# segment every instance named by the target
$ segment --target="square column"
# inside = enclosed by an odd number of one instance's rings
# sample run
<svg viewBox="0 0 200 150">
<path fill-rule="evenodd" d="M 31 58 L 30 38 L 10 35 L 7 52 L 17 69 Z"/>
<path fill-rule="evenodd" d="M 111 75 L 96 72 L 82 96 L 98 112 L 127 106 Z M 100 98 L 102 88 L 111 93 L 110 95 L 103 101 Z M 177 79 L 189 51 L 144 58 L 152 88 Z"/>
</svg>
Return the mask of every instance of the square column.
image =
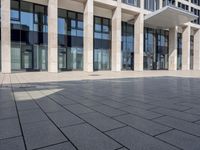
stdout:
<svg viewBox="0 0 200 150">
<path fill-rule="evenodd" d="M 11 33 L 10 16 L 10 0 L 1 0 L 1 38 L 1 67 L 2 73 L 11 73 L 11 37 Z"/>
<path fill-rule="evenodd" d="M 94 4 L 93 0 L 87 0 L 86 5 L 85 3 L 84 18 L 84 71 L 89 72 L 93 72 L 93 33 L 94 35 L 93 30 L 93 26 L 94 20 L 93 22 L 94 18 L 93 20 L 94 14 L 93 16 L 94 12 Z"/>
<path fill-rule="evenodd" d="M 184 28 L 183 27 L 182 40 L 182 70 L 190 70 L 190 38 L 191 28 L 192 27 L 188 26 Z"/>
<path fill-rule="evenodd" d="M 170 28 L 169 31 L 169 70 L 177 70 L 177 27 L 173 27 L 175 28 Z"/>
<path fill-rule="evenodd" d="M 200 70 L 200 29 L 196 31 L 194 35 L 194 70 Z"/>
<path fill-rule="evenodd" d="M 144 41 L 144 14 L 142 13 L 140 13 L 137 17 L 135 21 L 134 28 L 135 28 L 134 31 L 134 41 L 135 39 L 134 46 L 134 70 L 137 71 L 143 71 L 143 57 Z"/>
<path fill-rule="evenodd" d="M 114 11 L 113 13 L 112 22 L 112 56 L 111 54 L 112 58 L 112 71 L 121 71 L 121 7 L 117 7 Z"/>
<path fill-rule="evenodd" d="M 58 27 L 58 1 L 56 0 L 48 0 L 48 72 L 50 72 L 54 73 L 58 72 L 58 37 L 57 33 Z"/>
</svg>

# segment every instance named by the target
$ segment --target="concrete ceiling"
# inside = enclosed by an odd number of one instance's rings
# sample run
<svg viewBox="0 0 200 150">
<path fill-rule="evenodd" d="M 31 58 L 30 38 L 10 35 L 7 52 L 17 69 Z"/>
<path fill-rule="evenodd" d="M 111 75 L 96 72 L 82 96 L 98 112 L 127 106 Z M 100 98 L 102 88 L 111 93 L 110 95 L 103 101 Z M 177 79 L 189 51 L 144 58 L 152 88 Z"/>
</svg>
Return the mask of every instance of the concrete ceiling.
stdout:
<svg viewBox="0 0 200 150">
<path fill-rule="evenodd" d="M 182 25 L 198 18 L 199 17 L 189 12 L 183 10 L 176 7 L 171 6 L 167 6 L 161 9 L 151 13 L 145 16 L 144 20 L 145 24 L 145 26 L 150 26 L 148 27 L 157 28 L 166 29 L 181 25 Z"/>
</svg>

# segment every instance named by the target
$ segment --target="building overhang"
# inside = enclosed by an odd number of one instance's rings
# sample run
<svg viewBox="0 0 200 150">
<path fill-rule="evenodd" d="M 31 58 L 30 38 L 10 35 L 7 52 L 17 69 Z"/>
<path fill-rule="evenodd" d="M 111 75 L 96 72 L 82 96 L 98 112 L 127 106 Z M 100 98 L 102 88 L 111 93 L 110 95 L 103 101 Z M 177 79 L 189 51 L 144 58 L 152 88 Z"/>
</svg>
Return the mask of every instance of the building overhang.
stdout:
<svg viewBox="0 0 200 150">
<path fill-rule="evenodd" d="M 145 26 L 154 28 L 167 29 L 177 26 L 179 26 L 194 20 L 198 18 L 199 17 L 187 11 L 181 9 L 174 6 L 165 6 L 165 7 L 149 14 L 144 17 Z"/>
</svg>

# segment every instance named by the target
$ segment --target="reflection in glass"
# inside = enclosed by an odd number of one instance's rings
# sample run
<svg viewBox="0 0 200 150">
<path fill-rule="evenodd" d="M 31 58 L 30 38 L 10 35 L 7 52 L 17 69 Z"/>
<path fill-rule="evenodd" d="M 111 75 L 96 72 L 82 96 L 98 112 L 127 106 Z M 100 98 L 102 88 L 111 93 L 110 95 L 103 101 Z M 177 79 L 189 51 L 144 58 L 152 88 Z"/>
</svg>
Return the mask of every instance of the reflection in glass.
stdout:
<svg viewBox="0 0 200 150">
<path fill-rule="evenodd" d="M 177 70 L 181 70 L 182 68 L 182 34 L 181 33 L 177 33 Z"/>
<path fill-rule="evenodd" d="M 14 71 L 18 71 L 22 70 L 29 71 L 34 71 L 47 70 L 47 22 L 45 21 L 47 17 L 47 9 L 46 7 L 41 5 L 37 5 L 32 3 L 21 1 L 12 0 L 11 3 L 11 11 L 13 15 L 13 17 L 11 17 L 11 69 Z M 19 12 L 19 16 L 17 20 L 16 17 Z M 16 10 L 16 6 L 20 6 L 17 8 Z M 45 19 L 40 19 L 40 18 L 44 18 Z M 40 11 L 37 9 L 41 9 Z"/>
<path fill-rule="evenodd" d="M 125 70 L 134 70 L 134 26 L 131 24 L 125 23 L 127 22 L 122 22 L 122 69 Z"/>
<path fill-rule="evenodd" d="M 144 69 L 147 70 L 164 70 L 168 69 L 168 53 L 169 35 L 168 31 L 164 30 L 158 30 L 147 28 L 145 28 L 144 39 L 145 39 L 144 44 Z"/>
<path fill-rule="evenodd" d="M 110 70 L 111 68 L 111 24 L 110 19 L 103 18 L 99 17 L 94 17 L 94 53 L 94 70 Z"/>
<path fill-rule="evenodd" d="M 83 70 L 83 15 L 80 13 L 59 9 L 58 14 L 58 38 L 59 52 L 58 56 L 59 64 L 58 66 L 60 71 L 73 70 Z"/>
<path fill-rule="evenodd" d="M 191 35 L 190 40 L 190 69 L 193 70 L 194 58 L 194 36 Z"/>
</svg>

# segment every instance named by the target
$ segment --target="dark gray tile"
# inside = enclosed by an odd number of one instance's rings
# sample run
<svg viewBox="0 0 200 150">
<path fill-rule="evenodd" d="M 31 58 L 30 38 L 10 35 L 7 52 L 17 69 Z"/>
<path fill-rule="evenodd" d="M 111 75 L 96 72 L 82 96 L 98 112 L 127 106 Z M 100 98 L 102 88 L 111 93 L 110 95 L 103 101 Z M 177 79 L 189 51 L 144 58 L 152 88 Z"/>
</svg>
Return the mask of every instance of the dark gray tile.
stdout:
<svg viewBox="0 0 200 150">
<path fill-rule="evenodd" d="M 48 115 L 58 127 L 64 127 L 77 124 L 79 124 L 85 122 L 73 114 L 69 112 L 66 109 L 65 111 L 50 113 L 48 113 Z"/>
<path fill-rule="evenodd" d="M 165 115 L 180 119 L 193 122 L 194 121 L 200 120 L 200 116 L 194 115 L 188 113 L 172 110 L 171 110 L 163 108 L 155 108 L 157 109 L 152 109 L 151 111 Z"/>
<path fill-rule="evenodd" d="M 1 108 L 0 111 L 0 119 L 12 118 L 17 117 L 17 115 L 16 108 L 14 107 L 9 107 L 7 108 Z"/>
<path fill-rule="evenodd" d="M 129 105 L 117 102 L 110 100 L 104 100 L 99 102 L 108 106 L 116 108 L 120 108 L 128 106 Z"/>
<path fill-rule="evenodd" d="M 0 139 L 9 138 L 19 136 L 21 135 L 21 132 L 18 119 L 16 118 L 12 118 L 8 119 L 0 120 Z"/>
<path fill-rule="evenodd" d="M 87 124 L 82 124 L 80 125 L 68 127 L 62 129 L 63 131 L 70 140 L 76 145 L 79 150 L 113 150 L 121 147 L 123 147 L 102 133 L 91 126 Z"/>
<path fill-rule="evenodd" d="M 12 138 L 1 140 L 0 141 L 0 150 L 25 150 L 24 142 L 23 141 L 22 137 L 15 137 L 17 138 Z"/>
<path fill-rule="evenodd" d="M 23 128 L 25 140 L 26 144 L 28 149 L 34 149 L 47 146 L 54 144 L 56 144 L 62 142 L 67 141 L 67 140 L 61 132 L 49 121 L 41 121 L 41 122 L 26 124 L 25 124 L 22 126 Z"/>
<path fill-rule="evenodd" d="M 123 124 L 113 119 L 108 117 L 96 112 L 91 112 L 93 113 L 89 113 L 80 115 L 81 119 L 82 118 L 97 128 L 102 131 L 106 131 L 117 128 L 125 126 L 125 124 Z"/>
<path fill-rule="evenodd" d="M 127 112 L 122 111 L 105 105 L 100 105 L 91 107 L 93 109 L 99 112 L 111 117 L 116 116 L 123 115 L 121 114 L 126 114 Z"/>
<path fill-rule="evenodd" d="M 19 114 L 20 120 L 22 124 L 29 123 L 33 123 L 35 122 L 48 120 L 47 116 L 39 109 L 32 109 L 24 111 L 19 111 Z"/>
<path fill-rule="evenodd" d="M 76 114 L 80 114 L 93 112 L 93 110 L 79 104 L 75 104 L 73 105 L 69 105 L 65 106 L 65 108 L 72 112 Z"/>
<path fill-rule="evenodd" d="M 66 142 L 52 146 L 47 147 L 39 149 L 40 150 L 76 150 L 71 143 L 67 142 Z"/>
<path fill-rule="evenodd" d="M 44 111 L 48 113 L 49 112 L 55 112 L 64 110 L 64 108 L 63 108 L 59 105 L 54 102 L 50 99 L 46 97 L 43 97 L 45 98 L 41 98 L 40 100 L 37 100 L 38 103 L 43 110 Z"/>
<path fill-rule="evenodd" d="M 77 103 L 61 95 L 55 94 L 51 94 L 53 95 L 49 95 L 49 97 L 56 101 L 58 103 L 62 105 L 68 105 Z"/>
<path fill-rule="evenodd" d="M 182 120 L 166 116 L 167 117 L 163 117 L 153 120 L 156 122 L 158 122 L 165 125 L 172 127 L 173 128 L 177 128 L 175 129 L 181 130 L 188 133 L 198 136 L 200 136 L 200 126 L 196 124 L 192 123 Z"/>
<path fill-rule="evenodd" d="M 135 115 L 140 116 L 147 119 L 151 119 L 156 118 L 162 116 L 161 114 L 156 113 L 149 111 L 139 108 L 138 108 L 131 106 L 127 106 L 129 107 L 124 107 L 119 109 L 130 113 L 131 113 Z"/>
<path fill-rule="evenodd" d="M 135 128 L 139 130 L 144 132 L 153 136 L 159 134 L 163 132 L 165 132 L 171 129 L 172 128 L 167 127 L 163 125 L 161 125 L 157 123 L 155 123 L 152 121 L 145 119 L 132 115 L 126 115 L 122 116 L 116 117 L 116 119 Z"/>
<path fill-rule="evenodd" d="M 123 128 L 122 128 L 114 130 L 107 132 L 107 134 L 128 148 L 132 150 L 178 150 L 172 146 L 161 141 L 157 139 L 138 131 L 137 130 L 130 127 L 125 127 Z"/>
<path fill-rule="evenodd" d="M 194 136 L 181 132 L 181 131 L 174 130 L 160 135 L 158 136 L 157 137 L 162 140 L 167 142 L 168 143 L 172 144 L 182 149 L 187 150 L 199 150 L 200 148 L 200 138 L 198 138 Z"/>
<path fill-rule="evenodd" d="M 126 100 L 128 101 L 124 101 L 124 103 L 132 106 L 144 109 L 150 109 L 155 108 L 155 105 L 153 105 L 146 103 L 141 102 L 132 100 Z"/>
<path fill-rule="evenodd" d="M 22 111 L 23 110 L 36 109 L 40 107 L 32 100 L 28 100 L 30 101 L 19 101 L 17 102 L 17 106 L 18 110 Z"/>
</svg>

